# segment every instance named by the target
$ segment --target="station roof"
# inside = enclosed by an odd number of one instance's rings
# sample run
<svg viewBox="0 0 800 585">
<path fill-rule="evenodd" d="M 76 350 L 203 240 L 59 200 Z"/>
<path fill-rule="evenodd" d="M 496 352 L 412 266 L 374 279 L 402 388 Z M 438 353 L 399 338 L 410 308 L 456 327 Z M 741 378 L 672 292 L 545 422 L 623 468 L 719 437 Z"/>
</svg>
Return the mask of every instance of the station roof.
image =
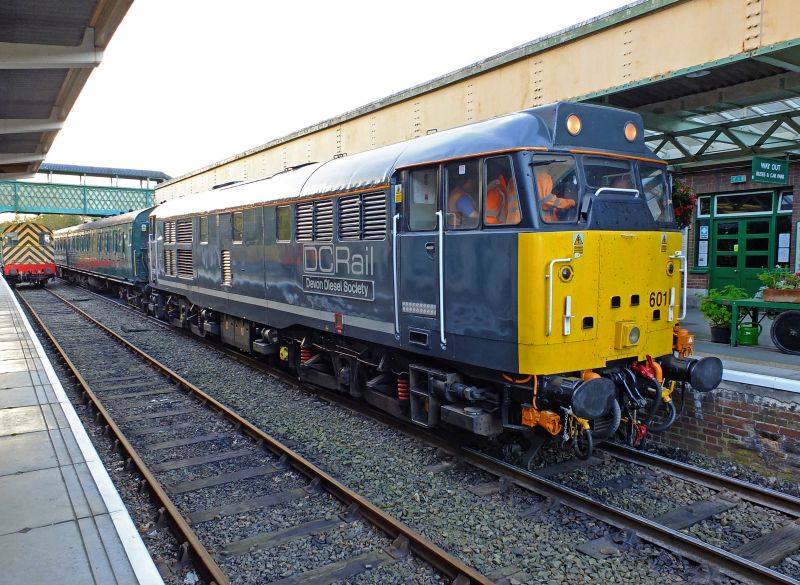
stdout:
<svg viewBox="0 0 800 585">
<path fill-rule="evenodd" d="M 0 179 L 13 179 L 32 175 L 37 171 L 93 69 L 101 62 L 104 49 L 134 0 L 5 0 L 0 6 Z"/>
</svg>

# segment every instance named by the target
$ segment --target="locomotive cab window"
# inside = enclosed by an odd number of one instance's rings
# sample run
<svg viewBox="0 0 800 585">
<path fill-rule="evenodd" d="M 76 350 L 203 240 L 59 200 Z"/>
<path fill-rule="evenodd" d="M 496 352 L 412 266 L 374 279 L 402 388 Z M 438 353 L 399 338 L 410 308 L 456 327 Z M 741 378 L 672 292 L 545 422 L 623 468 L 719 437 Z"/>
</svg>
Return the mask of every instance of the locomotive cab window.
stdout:
<svg viewBox="0 0 800 585">
<path fill-rule="evenodd" d="M 42 233 L 40 236 L 40 244 L 45 246 L 50 244 L 51 242 L 51 235 L 48 233 Z"/>
<path fill-rule="evenodd" d="M 578 216 L 579 185 L 575 158 L 569 155 L 544 155 L 534 157 L 532 164 L 534 173 L 534 183 L 539 211 L 542 220 L 547 223 L 568 222 L 576 223 Z"/>
<path fill-rule="evenodd" d="M 587 182 L 587 186 L 591 189 L 596 190 L 601 188 L 620 189 L 636 189 L 632 173 L 631 162 L 624 160 L 595 157 L 587 157 L 584 162 L 584 170 Z"/>
<path fill-rule="evenodd" d="M 428 231 L 437 229 L 438 191 L 438 173 L 436 168 L 430 168 L 410 172 L 408 207 L 408 228 L 413 231 Z"/>
<path fill-rule="evenodd" d="M 291 240 L 292 232 L 292 211 L 290 206 L 279 206 L 276 210 L 276 238 L 278 242 L 288 242 Z"/>
<path fill-rule="evenodd" d="M 232 233 L 232 241 L 235 243 L 243 243 L 244 225 L 244 216 L 243 212 L 233 212 Z"/>
<path fill-rule="evenodd" d="M 642 164 L 640 168 L 640 173 L 645 199 L 648 207 L 655 220 L 660 224 L 671 224 L 674 220 L 671 195 L 667 185 L 667 178 L 664 168 Z"/>
<path fill-rule="evenodd" d="M 480 197 L 478 169 L 478 162 L 474 160 L 450 164 L 445 167 L 445 171 L 447 183 L 447 228 L 452 229 L 474 229 L 478 226 L 480 219 Z"/>
<path fill-rule="evenodd" d="M 17 233 L 9 233 L 5 235 L 4 241 L 4 245 L 9 246 L 14 246 L 16 245 L 18 241 L 18 237 Z"/>
<path fill-rule="evenodd" d="M 520 223 L 521 219 L 520 203 L 512 168 L 510 156 L 500 156 L 486 159 L 485 164 L 484 189 L 485 196 L 484 225 L 516 225 Z"/>
</svg>

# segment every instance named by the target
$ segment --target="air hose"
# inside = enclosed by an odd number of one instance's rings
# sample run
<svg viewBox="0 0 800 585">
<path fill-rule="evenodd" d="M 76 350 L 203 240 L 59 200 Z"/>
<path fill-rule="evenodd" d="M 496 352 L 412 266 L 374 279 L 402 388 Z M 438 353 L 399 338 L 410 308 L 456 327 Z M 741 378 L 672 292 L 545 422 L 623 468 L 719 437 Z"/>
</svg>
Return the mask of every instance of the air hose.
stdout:
<svg viewBox="0 0 800 585">
<path fill-rule="evenodd" d="M 661 432 L 666 430 L 673 425 L 677 418 L 677 411 L 673 400 L 665 403 L 668 411 L 668 416 L 663 422 L 656 424 L 648 423 L 648 430 L 654 432 Z"/>
<path fill-rule="evenodd" d="M 592 431 L 592 438 L 598 440 L 604 440 L 614 435 L 620 425 L 621 419 L 621 408 L 618 401 L 615 398 L 612 402 L 611 413 L 612 417 L 612 423 L 602 432 Z"/>
</svg>

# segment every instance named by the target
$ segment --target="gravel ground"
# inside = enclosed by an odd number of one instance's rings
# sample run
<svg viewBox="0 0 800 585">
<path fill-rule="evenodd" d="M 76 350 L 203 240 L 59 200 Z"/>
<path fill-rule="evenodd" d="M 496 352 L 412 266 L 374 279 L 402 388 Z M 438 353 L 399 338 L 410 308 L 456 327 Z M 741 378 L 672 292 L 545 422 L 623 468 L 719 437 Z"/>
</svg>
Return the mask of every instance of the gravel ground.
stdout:
<svg viewBox="0 0 800 585">
<path fill-rule="evenodd" d="M 223 430 L 228 436 L 187 445 L 152 447 L 174 438 L 209 434 L 208 422 L 220 431 L 220 419 L 186 395 L 174 394 L 113 400 L 113 396 L 150 389 L 154 383 L 146 379 L 135 365 L 128 369 L 138 381 L 134 383 L 119 379 L 119 367 L 128 367 L 129 357 L 124 350 L 112 344 L 103 353 L 106 364 L 95 356 L 103 335 L 95 332 L 78 333 L 76 328 L 82 326 L 80 318 L 71 318 L 60 311 L 55 315 L 45 317 L 49 325 L 59 331 L 57 335 L 74 363 L 82 369 L 90 363 L 97 369 L 86 367 L 82 373 L 91 385 L 107 383 L 105 372 L 113 372 L 111 379 L 117 388 L 96 391 L 101 401 L 108 395 L 112 400 L 109 409 L 126 435 L 134 435 L 132 441 L 148 464 L 173 462 L 223 452 L 244 450 L 245 455 L 227 458 L 231 471 L 272 463 L 276 470 L 260 476 L 194 490 L 173 496 L 172 500 L 183 513 L 216 508 L 220 506 L 307 486 L 308 480 L 296 472 L 284 470 L 277 465 L 277 457 L 244 435 L 229 428 Z M 234 583 L 265 583 L 348 560 L 353 557 L 382 550 L 392 544 L 386 536 L 373 530 L 360 520 L 268 549 L 249 551 L 223 559 L 221 565 L 231 570 L 229 576 Z M 218 548 L 247 536 L 232 528 L 248 525 L 249 512 L 232 523 L 220 514 L 203 523 L 205 532 L 215 535 Z M 404 583 L 413 578 L 420 582 L 438 583 L 442 580 L 437 573 L 416 559 L 398 564 L 384 555 L 387 564 L 397 564 L 399 571 L 386 582 Z M 283 510 L 264 510 L 254 513 L 283 513 L 285 527 L 325 516 L 325 510 L 299 504 Z M 178 477 L 197 480 L 197 468 L 206 473 L 204 466 L 184 465 L 180 469 L 159 471 L 155 473 L 161 484 L 170 485 L 180 481 Z M 343 503 L 328 501 L 332 507 L 326 515 L 340 523 L 338 515 L 344 512 Z M 160 532 L 153 524 L 145 524 L 142 530 L 149 536 L 158 537 Z M 152 414 L 162 414 L 180 411 L 181 415 L 140 420 Z M 43 291 L 32 303 L 51 302 L 51 298 Z M 257 534 L 269 532 L 264 523 L 255 524 Z M 290 511 L 311 512 L 298 518 L 291 518 Z M 152 370 L 150 376 L 157 386 L 162 382 Z M 156 429 L 160 432 L 141 432 L 143 428 Z M 193 574 L 186 573 L 187 583 L 193 581 Z M 319 499 L 316 494 L 309 494 L 306 500 Z M 217 531 L 219 522 L 223 521 L 225 530 Z M 256 465 L 242 465 L 242 460 L 251 461 Z M 366 568 L 371 569 L 377 561 L 372 561 Z M 88 348 L 92 352 L 79 351 Z"/>
<path fill-rule="evenodd" d="M 608 528 L 563 506 L 554 511 L 523 515 L 539 498 L 515 488 L 491 497 L 478 497 L 463 488 L 494 479 L 471 468 L 456 467 L 435 474 L 424 467 L 439 460 L 434 449 L 378 423 L 316 399 L 290 385 L 235 362 L 217 350 L 172 332 L 160 333 L 155 325 L 100 300 L 83 302 L 83 307 L 121 334 L 277 438 L 298 445 L 296 449 L 349 486 L 483 573 L 525 575 L 519 582 L 542 583 L 665 583 L 686 582 L 695 578 L 694 567 L 671 554 L 645 543 L 634 547 L 629 552 L 599 561 L 573 551 L 577 544 L 603 535 Z M 62 288 L 60 292 L 68 297 L 87 294 Z"/>
</svg>

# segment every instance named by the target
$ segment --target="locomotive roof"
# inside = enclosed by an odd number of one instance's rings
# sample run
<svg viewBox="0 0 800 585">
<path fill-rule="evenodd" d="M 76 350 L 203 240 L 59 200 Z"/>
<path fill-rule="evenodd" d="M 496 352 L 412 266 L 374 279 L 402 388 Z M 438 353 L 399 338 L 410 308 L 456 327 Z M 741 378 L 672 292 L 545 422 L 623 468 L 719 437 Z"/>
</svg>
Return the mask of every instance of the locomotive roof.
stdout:
<svg viewBox="0 0 800 585">
<path fill-rule="evenodd" d="M 232 185 L 207 192 L 175 199 L 156 207 L 153 212 L 156 217 L 165 218 L 242 208 L 336 192 L 352 192 L 386 185 L 396 170 L 440 161 L 465 158 L 490 153 L 533 148 L 540 149 L 595 151 L 658 160 L 644 144 L 644 131 L 641 116 L 633 112 L 596 105 L 562 102 L 506 115 L 482 122 L 459 127 L 361 153 L 324 162 L 311 164 L 267 178 Z M 568 135 L 565 124 L 566 118 L 573 112 L 582 118 L 583 128 L 577 136 Z M 638 130 L 637 138 L 632 142 L 626 141 L 623 131 L 625 122 L 634 122 Z"/>
<path fill-rule="evenodd" d="M 144 214 L 145 219 L 153 208 L 153 206 L 145 209 L 133 211 L 77 225 L 60 229 L 53 233 L 58 236 L 61 235 L 73 235 L 84 231 L 91 230 L 123 224 L 131 223 L 138 219 L 138 216 Z"/>
</svg>

